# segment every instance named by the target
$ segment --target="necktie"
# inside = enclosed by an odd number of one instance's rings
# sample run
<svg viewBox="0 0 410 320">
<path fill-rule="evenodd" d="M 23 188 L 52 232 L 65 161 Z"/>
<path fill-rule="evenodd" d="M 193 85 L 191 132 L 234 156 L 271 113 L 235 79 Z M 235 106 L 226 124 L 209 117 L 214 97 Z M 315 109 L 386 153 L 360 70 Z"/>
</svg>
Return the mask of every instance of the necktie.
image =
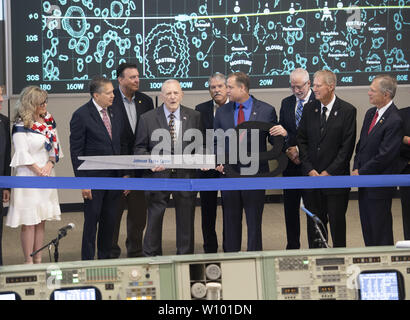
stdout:
<svg viewBox="0 0 410 320">
<path fill-rule="evenodd" d="M 245 121 L 245 118 L 243 109 L 243 105 L 241 104 L 240 103 L 239 108 L 238 114 L 237 125 L 238 125 Z"/>
<path fill-rule="evenodd" d="M 112 133 L 110 121 L 108 117 L 106 109 L 103 108 L 101 111 L 101 112 L 103 115 L 103 122 L 106 128 L 111 139 L 112 139 Z"/>
<path fill-rule="evenodd" d="M 369 134 L 375 125 L 378 117 L 378 112 L 377 110 L 373 118 L 369 128 L 368 130 L 368 134 Z"/>
<path fill-rule="evenodd" d="M 295 116 L 296 122 L 296 128 L 298 128 L 299 123 L 301 119 L 303 110 L 303 104 L 304 100 L 302 99 L 300 99 L 297 105 Z"/>
<path fill-rule="evenodd" d="M 323 107 L 322 110 L 320 125 L 320 131 L 322 135 L 326 124 L 326 117 L 327 107 Z"/>
<path fill-rule="evenodd" d="M 175 123 L 175 116 L 172 112 L 169 116 L 169 121 L 168 126 L 169 124 L 170 133 L 172 141 L 173 142 L 177 141 L 176 140 L 176 136 Z"/>
</svg>

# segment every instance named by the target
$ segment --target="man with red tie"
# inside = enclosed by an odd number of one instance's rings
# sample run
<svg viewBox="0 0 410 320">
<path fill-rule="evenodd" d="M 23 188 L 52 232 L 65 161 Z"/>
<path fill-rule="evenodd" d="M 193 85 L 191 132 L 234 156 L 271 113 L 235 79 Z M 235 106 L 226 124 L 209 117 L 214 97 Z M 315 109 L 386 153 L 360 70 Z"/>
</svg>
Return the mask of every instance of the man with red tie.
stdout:
<svg viewBox="0 0 410 320">
<path fill-rule="evenodd" d="M 393 102 L 397 87 L 397 83 L 395 79 L 388 75 L 377 75 L 371 83 L 368 93 L 370 103 L 375 106 L 369 109 L 366 114 L 364 120 L 359 141 L 357 144 L 352 175 L 387 174 L 394 174 L 399 173 L 399 162 L 400 148 L 403 135 L 402 130 L 402 121 L 397 109 Z M 391 205 L 392 205 L 392 198 L 396 188 L 392 187 L 383 187 L 381 188 L 359 188 L 359 207 L 362 230 L 364 241 L 366 246 L 372 246 L 393 245 L 394 242 L 393 235 Z"/>
<path fill-rule="evenodd" d="M 233 191 L 229 190 L 221 192 L 224 209 L 223 216 L 223 248 L 225 252 L 232 252 L 241 251 L 242 235 L 242 216 L 243 210 L 245 210 L 248 234 L 247 247 L 247 251 L 257 251 L 262 250 L 262 216 L 264 205 L 265 190 L 241 190 Z M 277 116 L 274 107 L 264 102 L 258 100 L 249 94 L 250 84 L 249 76 L 242 72 L 236 72 L 229 75 L 227 79 L 227 91 L 230 102 L 218 108 L 215 115 L 214 124 L 214 130 L 222 129 L 224 132 L 235 127 L 245 121 L 260 121 L 269 123 L 272 126 L 277 125 Z M 259 132 L 259 151 L 263 152 L 267 150 L 266 139 L 270 134 Z M 260 162 L 258 170 L 260 173 L 269 171 L 268 161 Z M 217 170 L 222 173 L 226 172 L 223 165 L 218 165 Z M 226 154 L 233 150 L 229 150 L 229 143 L 225 143 L 225 150 Z"/>
</svg>

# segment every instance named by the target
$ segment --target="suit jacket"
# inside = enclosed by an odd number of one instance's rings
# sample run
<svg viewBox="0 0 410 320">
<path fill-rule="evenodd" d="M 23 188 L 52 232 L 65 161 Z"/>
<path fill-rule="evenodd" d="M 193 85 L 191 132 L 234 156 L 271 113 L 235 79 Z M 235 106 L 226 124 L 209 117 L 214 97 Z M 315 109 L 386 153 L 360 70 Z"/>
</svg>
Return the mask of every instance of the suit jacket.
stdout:
<svg viewBox="0 0 410 320">
<path fill-rule="evenodd" d="M 205 102 L 197 105 L 195 108 L 196 111 L 200 112 L 201 116 L 202 127 L 205 132 L 204 137 L 204 147 L 206 147 L 206 143 L 207 139 L 212 139 L 208 141 L 213 141 L 213 131 L 214 121 L 214 100 L 210 100 Z M 219 176 L 219 174 L 216 170 L 212 170 L 204 171 L 199 170 L 197 175 L 201 178 L 215 178 Z M 213 151 L 209 150 L 207 151 L 210 153 Z"/>
<path fill-rule="evenodd" d="M 157 129 L 164 129 L 169 130 L 168 122 L 164 112 L 164 105 L 163 105 L 142 115 L 137 129 L 137 135 L 135 145 L 134 154 L 141 155 L 151 154 L 151 152 L 156 145 L 163 142 L 162 140 L 158 141 L 152 140 L 152 134 Z M 175 147 L 175 151 L 180 150 L 184 152 L 185 147 L 190 144 L 194 140 L 186 141 L 182 141 L 183 134 L 189 129 L 197 129 L 202 131 L 202 127 L 200 113 L 190 108 L 180 105 L 180 114 L 181 122 L 178 135 L 177 143 L 182 143 L 182 145 Z M 145 170 L 143 174 L 146 177 L 169 178 L 172 170 L 168 169 L 163 171 L 154 173 L 150 170 Z M 190 178 L 195 176 L 195 170 L 181 169 L 183 170 L 178 170 L 178 178 Z M 164 150 L 163 154 L 171 154 L 171 150 Z M 168 145 L 171 145 L 170 140 Z"/>
<path fill-rule="evenodd" d="M 410 160 L 410 146 L 403 143 L 401 143 L 400 151 L 400 155 L 399 172 L 402 172 L 404 169 L 408 164 Z M 410 107 L 406 107 L 408 108 L 403 108 L 398 110 L 400 116 L 401 116 L 403 123 L 403 135 L 406 136 L 410 136 Z"/>
<path fill-rule="evenodd" d="M 11 154 L 10 156 L 11 151 L 10 128 L 10 123 L 8 118 L 4 115 L 0 114 L 0 176 L 10 176 L 11 170 L 10 166 L 11 158 Z"/>
<path fill-rule="evenodd" d="M 75 111 L 70 122 L 70 148 L 72 165 L 76 177 L 118 177 L 122 175 L 122 172 L 117 170 L 77 170 L 82 161 L 78 160 L 77 156 L 94 156 L 117 155 L 121 155 L 121 147 L 120 138 L 122 130 L 122 122 L 121 117 L 108 107 L 108 114 L 110 118 L 112 131 L 112 140 L 110 137 L 101 117 L 91 99 L 90 101 Z"/>
<path fill-rule="evenodd" d="M 201 116 L 202 125 L 204 129 L 213 129 L 214 121 L 214 103 L 213 99 L 208 101 L 200 104 L 198 104 L 195 108 L 196 111 L 200 112 Z"/>
<path fill-rule="evenodd" d="M 121 136 L 122 154 L 127 155 L 132 155 L 134 151 L 135 141 L 137 131 L 136 129 L 138 125 L 139 120 L 142 114 L 155 108 L 154 107 L 152 98 L 145 94 L 140 92 L 139 91 L 135 92 L 135 96 L 134 101 L 136 106 L 136 110 L 137 122 L 133 132 L 132 130 L 123 101 L 122 95 L 119 88 L 114 90 L 114 100 L 110 110 L 120 115 L 123 123 L 123 130 Z"/>
<path fill-rule="evenodd" d="M 379 121 L 375 125 L 369 135 L 368 131 L 377 107 L 373 107 L 368 110 L 365 116 L 359 140 L 356 147 L 356 154 L 354 160 L 354 165 L 353 170 L 358 169 L 359 175 L 378 174 L 394 174 L 399 173 L 399 159 L 400 147 L 402 143 L 403 134 L 402 127 L 402 121 L 394 102 L 385 112 Z M 376 198 L 390 198 L 395 188 L 369 188 L 369 194 Z"/>
<path fill-rule="evenodd" d="M 134 153 L 135 140 L 137 131 L 138 123 L 142 114 L 155 108 L 154 107 L 152 98 L 145 94 L 140 92 L 139 91 L 135 92 L 135 96 L 134 100 L 136 108 L 136 114 L 137 120 L 134 132 L 131 127 L 126 110 L 124 104 L 122 95 L 119 88 L 114 90 L 114 100 L 112 106 L 110 107 L 113 112 L 119 115 L 122 120 L 121 145 L 121 154 L 126 155 L 133 155 Z M 134 170 L 132 171 L 127 171 L 130 175 L 140 177 L 140 170 Z"/>
<path fill-rule="evenodd" d="M 288 137 L 285 143 L 284 150 L 292 146 L 297 146 L 297 137 L 296 139 L 297 133 L 295 113 L 296 103 L 296 98 L 294 94 L 283 99 L 281 103 L 280 116 L 279 124 L 285 128 L 288 133 Z M 311 102 L 316 101 L 313 91 L 312 90 L 309 99 L 305 106 Z"/>
<path fill-rule="evenodd" d="M 331 175 L 350 175 L 350 161 L 353 153 L 356 137 L 356 116 L 357 110 L 353 105 L 336 97 L 335 101 L 327 120 L 323 133 L 320 132 L 321 105 L 320 101 L 316 100 L 304 106 L 302 118 L 300 122 L 297 134 L 297 138 L 303 174 L 306 175 L 313 169 L 320 173 L 325 170 Z"/>
<path fill-rule="evenodd" d="M 248 121 L 256 121 L 267 122 L 273 126 L 278 123 L 275 108 L 269 104 L 258 100 L 252 96 L 253 102 L 251 113 Z M 235 102 L 230 102 L 218 108 L 215 115 L 214 124 L 214 130 L 221 129 L 225 131 L 236 127 L 234 118 L 235 108 Z M 273 137 L 270 136 L 268 132 L 261 132 L 259 135 L 259 152 L 266 152 L 267 148 L 266 138 L 273 144 Z M 269 171 L 269 166 L 267 161 L 260 162 L 258 173 L 259 172 L 261 173 Z M 227 137 L 226 139 L 225 148 L 225 152 L 229 154 L 229 142 Z M 251 141 L 248 137 L 248 143 Z M 214 151 L 218 151 L 216 147 Z M 247 150 L 250 150 L 249 145 Z"/>
</svg>

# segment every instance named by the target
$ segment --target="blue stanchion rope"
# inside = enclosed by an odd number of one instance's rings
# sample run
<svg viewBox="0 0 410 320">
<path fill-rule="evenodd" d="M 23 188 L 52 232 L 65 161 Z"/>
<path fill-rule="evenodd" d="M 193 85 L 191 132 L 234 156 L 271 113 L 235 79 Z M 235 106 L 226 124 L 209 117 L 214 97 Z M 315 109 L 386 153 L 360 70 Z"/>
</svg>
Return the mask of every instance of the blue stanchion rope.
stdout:
<svg viewBox="0 0 410 320">
<path fill-rule="evenodd" d="M 383 187 L 410 186 L 410 175 L 364 175 L 362 176 L 334 176 L 312 177 L 290 177 L 228 178 L 206 179 L 171 179 L 149 178 L 102 178 L 98 177 L 90 178 L 78 177 L 80 178 L 68 177 L 16 177 L 0 176 L 0 188 L 12 188 L 79 189 L 122 190 L 195 191 L 230 190 L 284 189 L 306 189 L 329 188 L 372 187 Z"/>
</svg>

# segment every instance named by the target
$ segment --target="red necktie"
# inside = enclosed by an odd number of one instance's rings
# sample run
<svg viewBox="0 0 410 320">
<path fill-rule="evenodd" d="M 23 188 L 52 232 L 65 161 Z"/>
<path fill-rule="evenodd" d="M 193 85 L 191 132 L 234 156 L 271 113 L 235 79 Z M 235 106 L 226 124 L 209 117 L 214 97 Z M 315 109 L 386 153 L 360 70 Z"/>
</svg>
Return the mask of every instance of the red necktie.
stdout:
<svg viewBox="0 0 410 320">
<path fill-rule="evenodd" d="M 369 134 L 375 125 L 378 117 L 378 111 L 376 111 L 376 112 L 371 123 L 369 128 L 368 133 Z"/>
<path fill-rule="evenodd" d="M 243 109 L 243 105 L 241 103 L 239 106 L 238 118 L 237 121 L 237 125 L 238 125 L 245 121 L 245 118 Z"/>
</svg>

